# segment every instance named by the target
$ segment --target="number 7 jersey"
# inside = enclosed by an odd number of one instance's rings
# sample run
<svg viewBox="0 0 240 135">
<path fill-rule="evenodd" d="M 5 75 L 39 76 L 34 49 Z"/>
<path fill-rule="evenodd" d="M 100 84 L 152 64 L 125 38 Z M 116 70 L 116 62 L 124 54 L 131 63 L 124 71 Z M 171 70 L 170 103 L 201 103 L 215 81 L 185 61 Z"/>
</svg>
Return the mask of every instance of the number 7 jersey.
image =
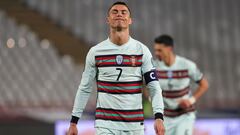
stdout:
<svg viewBox="0 0 240 135">
<path fill-rule="evenodd" d="M 89 94 L 91 91 L 92 81 L 93 83 L 95 79 L 97 83 L 97 99 L 96 112 L 95 119 L 96 117 L 95 127 L 101 127 L 114 129 L 121 130 L 136 130 L 144 128 L 143 123 L 144 118 L 142 104 L 142 98 L 143 76 L 144 76 L 151 95 L 153 108 L 154 113 L 163 113 L 163 104 L 160 85 L 159 84 L 156 77 L 153 74 L 152 56 L 148 48 L 140 42 L 131 38 L 130 38 L 128 42 L 120 46 L 114 44 L 108 39 L 91 48 L 87 56 L 86 61 L 85 69 L 83 73 L 81 83 L 78 90 L 76 97 L 72 115 L 74 116 L 81 117 L 82 112 L 86 104 Z"/>
</svg>

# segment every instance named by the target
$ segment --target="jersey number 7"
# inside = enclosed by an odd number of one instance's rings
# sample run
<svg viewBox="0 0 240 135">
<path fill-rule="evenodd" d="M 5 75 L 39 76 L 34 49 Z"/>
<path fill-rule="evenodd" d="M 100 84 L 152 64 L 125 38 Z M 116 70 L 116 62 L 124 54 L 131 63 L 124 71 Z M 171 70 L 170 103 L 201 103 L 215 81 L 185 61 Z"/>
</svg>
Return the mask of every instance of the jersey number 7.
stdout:
<svg viewBox="0 0 240 135">
<path fill-rule="evenodd" d="M 121 68 L 117 68 L 115 69 L 120 71 L 118 77 L 117 76 L 117 81 L 119 81 L 119 79 L 122 73 L 122 69 Z"/>
</svg>

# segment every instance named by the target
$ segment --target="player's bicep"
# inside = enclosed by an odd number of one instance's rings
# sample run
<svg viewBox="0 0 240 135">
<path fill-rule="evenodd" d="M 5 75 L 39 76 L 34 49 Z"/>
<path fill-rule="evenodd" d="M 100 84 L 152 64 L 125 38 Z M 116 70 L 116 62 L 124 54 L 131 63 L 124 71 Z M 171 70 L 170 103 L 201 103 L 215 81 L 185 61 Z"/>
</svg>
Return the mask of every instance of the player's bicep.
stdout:
<svg viewBox="0 0 240 135">
<path fill-rule="evenodd" d="M 88 53 L 86 57 L 84 69 L 84 71 L 92 70 L 96 70 L 95 57 L 94 53 L 92 48 L 91 48 Z"/>
<path fill-rule="evenodd" d="M 144 48 L 143 49 L 143 55 L 142 62 L 143 60 L 142 67 L 142 72 L 143 74 L 154 69 L 153 63 L 152 60 L 152 55 L 148 48 L 146 47 Z"/>
<path fill-rule="evenodd" d="M 158 81 L 156 74 L 156 71 L 153 65 L 153 62 L 152 55 L 148 48 L 146 48 L 143 54 L 143 62 L 142 71 L 146 85 L 153 81 Z"/>
<path fill-rule="evenodd" d="M 189 71 L 189 75 L 193 81 L 196 81 L 194 82 L 198 83 L 202 80 L 203 76 L 203 74 L 200 70 L 196 65 L 197 64 L 194 64 L 190 65 Z"/>
<path fill-rule="evenodd" d="M 97 71 L 97 69 L 95 65 L 95 57 L 92 49 L 91 48 L 86 57 L 86 58 L 84 70 L 82 74 L 82 77 L 81 82 L 79 86 L 79 89 L 85 90 L 85 89 L 89 91 L 89 89 L 90 91 L 89 86 L 90 88 L 93 82 L 96 77 Z"/>
</svg>

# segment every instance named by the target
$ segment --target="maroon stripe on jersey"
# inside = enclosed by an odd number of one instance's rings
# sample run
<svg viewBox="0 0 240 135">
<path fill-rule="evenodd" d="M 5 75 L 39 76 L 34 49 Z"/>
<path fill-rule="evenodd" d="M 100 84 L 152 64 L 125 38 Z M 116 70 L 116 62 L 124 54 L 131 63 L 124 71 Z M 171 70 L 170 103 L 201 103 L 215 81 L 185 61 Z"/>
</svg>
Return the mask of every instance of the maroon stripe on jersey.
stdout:
<svg viewBox="0 0 240 135">
<path fill-rule="evenodd" d="M 163 97 L 168 98 L 176 98 L 181 97 L 189 93 L 190 89 L 189 86 L 185 88 L 180 90 L 173 90 L 175 91 L 171 90 L 172 91 L 168 90 L 163 90 L 162 93 Z"/>
<path fill-rule="evenodd" d="M 141 81 L 136 81 L 122 82 L 115 82 L 103 81 L 99 80 L 98 79 L 97 84 L 105 86 L 120 86 L 118 87 L 127 86 L 138 86 L 142 85 L 143 82 Z"/>
<path fill-rule="evenodd" d="M 178 109 L 174 110 L 170 109 L 164 109 L 164 116 L 171 117 L 175 117 L 179 116 L 183 114 L 187 114 L 186 113 L 195 111 L 195 106 L 192 106 L 186 109 Z"/>
<path fill-rule="evenodd" d="M 95 56 L 95 59 L 98 60 L 104 60 L 115 59 L 117 57 L 115 56 Z"/>
<path fill-rule="evenodd" d="M 101 92 L 111 94 L 137 94 L 142 93 L 142 81 L 125 82 L 113 82 L 101 81 L 97 81 L 97 86 L 98 92 Z"/>
<path fill-rule="evenodd" d="M 174 70 L 173 69 L 172 74 L 171 78 L 168 74 L 168 71 L 164 70 L 158 70 L 156 71 L 158 79 L 169 79 L 170 78 L 175 79 L 179 79 L 188 78 L 189 77 L 188 72 L 188 70 Z"/>
<path fill-rule="evenodd" d="M 97 115 L 96 116 L 95 118 L 97 119 L 108 120 L 114 121 L 129 122 L 140 122 L 144 121 L 144 117 L 129 118 L 118 117 L 112 116 Z"/>
<path fill-rule="evenodd" d="M 137 63 L 133 65 L 131 64 L 123 64 L 119 65 L 115 64 L 101 63 L 102 64 L 97 65 L 97 67 L 141 67 L 142 63 Z"/>
<path fill-rule="evenodd" d="M 137 94 L 142 93 L 142 89 L 138 89 L 128 90 L 111 90 L 102 88 L 98 88 L 98 92 L 100 92 L 112 94 Z"/>
<path fill-rule="evenodd" d="M 96 112 L 102 112 L 114 114 L 119 114 L 128 115 L 139 114 L 143 114 L 143 109 L 129 110 L 119 110 L 115 109 L 103 108 L 98 108 L 97 107 Z"/>
<path fill-rule="evenodd" d="M 116 58 L 116 56 L 121 55 L 121 56 L 129 58 L 133 56 L 137 57 L 141 57 L 144 55 L 140 54 L 142 55 L 133 55 L 119 54 L 114 54 L 110 55 L 98 55 L 94 57 L 98 59 L 101 58 L 108 58 L 113 57 L 111 58 Z"/>
<path fill-rule="evenodd" d="M 142 122 L 144 119 L 143 115 L 143 111 L 142 109 L 132 110 L 122 110 L 108 109 L 102 108 L 98 108 L 97 107 L 96 112 L 95 118 L 97 119 L 108 120 L 114 121 L 131 122 Z"/>
<path fill-rule="evenodd" d="M 142 65 L 142 56 L 144 55 L 126 55 L 120 54 L 117 54 L 113 55 L 105 55 L 95 56 L 96 64 L 97 67 L 113 67 L 117 66 L 126 67 L 138 67 Z M 117 56 L 122 56 L 122 58 L 118 61 L 122 61 L 118 63 L 117 64 L 117 59 L 116 61 Z"/>
</svg>

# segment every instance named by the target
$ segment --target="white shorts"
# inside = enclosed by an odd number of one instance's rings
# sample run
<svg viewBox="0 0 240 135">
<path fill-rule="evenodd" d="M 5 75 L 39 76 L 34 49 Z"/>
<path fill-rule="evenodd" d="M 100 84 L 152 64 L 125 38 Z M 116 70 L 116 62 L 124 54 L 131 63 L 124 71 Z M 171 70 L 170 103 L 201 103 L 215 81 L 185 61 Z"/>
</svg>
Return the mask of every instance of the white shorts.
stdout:
<svg viewBox="0 0 240 135">
<path fill-rule="evenodd" d="M 144 129 L 138 130 L 129 130 L 131 131 L 127 130 L 120 130 L 110 129 L 106 128 L 96 127 L 96 135 L 144 135 Z"/>
<path fill-rule="evenodd" d="M 192 112 L 185 114 L 175 117 L 164 117 L 165 134 L 166 135 L 191 135 L 193 134 L 193 130 L 196 117 L 195 114 L 195 112 Z"/>
</svg>

